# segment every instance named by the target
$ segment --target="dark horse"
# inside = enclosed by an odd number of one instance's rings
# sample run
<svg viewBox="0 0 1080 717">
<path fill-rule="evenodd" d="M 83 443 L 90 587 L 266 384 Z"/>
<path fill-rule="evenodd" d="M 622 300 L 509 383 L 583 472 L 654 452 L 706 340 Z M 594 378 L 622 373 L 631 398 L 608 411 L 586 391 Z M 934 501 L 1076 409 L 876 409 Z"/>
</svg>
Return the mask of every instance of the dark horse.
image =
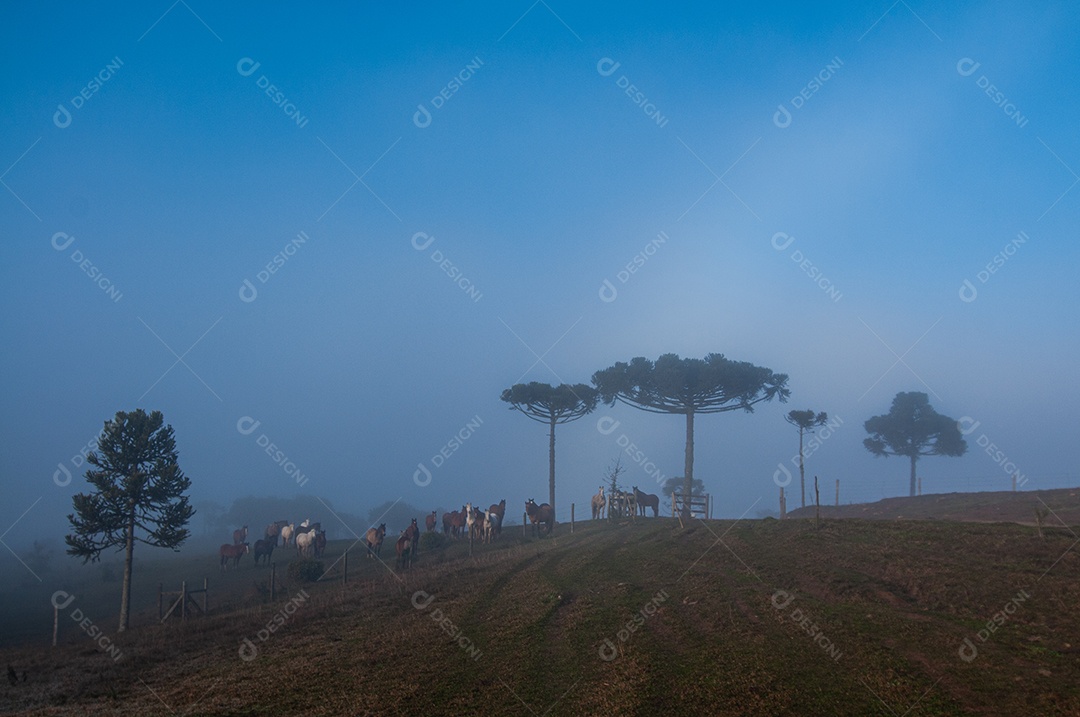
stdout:
<svg viewBox="0 0 1080 717">
<path fill-rule="evenodd" d="M 426 528 L 426 532 L 434 532 L 436 528 L 436 519 L 437 511 L 433 511 L 428 515 L 427 515 L 425 520 Z"/>
<path fill-rule="evenodd" d="M 544 525 L 540 530 L 541 535 L 546 535 L 551 533 L 554 521 L 554 515 L 553 510 L 548 503 L 537 505 L 534 500 L 530 498 L 526 502 L 525 509 L 533 528 L 533 534 L 536 535 L 538 530 L 538 525 Z"/>
<path fill-rule="evenodd" d="M 406 531 L 402 533 L 396 542 L 397 565 L 399 569 L 403 567 L 409 567 L 411 564 L 411 539 Z"/>
<path fill-rule="evenodd" d="M 636 504 L 641 516 L 645 516 L 645 511 L 646 507 L 651 507 L 654 513 L 654 517 L 658 517 L 659 499 L 657 495 L 644 493 L 640 491 L 636 486 L 632 486 Z"/>
<path fill-rule="evenodd" d="M 497 504 L 492 504 L 489 509 L 489 513 L 494 513 L 498 516 L 498 520 L 494 524 L 495 535 L 501 535 L 501 528 L 505 515 L 505 508 L 506 502 L 504 498 Z"/>
<path fill-rule="evenodd" d="M 268 539 L 273 538 L 276 540 L 280 535 L 281 528 L 282 528 L 290 524 L 288 520 L 279 520 L 267 526 L 264 532 L 264 538 Z"/>
<path fill-rule="evenodd" d="M 253 551 L 255 564 L 259 564 L 261 558 L 265 556 L 268 565 L 277 543 L 276 537 L 268 540 L 264 539 L 256 540 Z"/>
</svg>

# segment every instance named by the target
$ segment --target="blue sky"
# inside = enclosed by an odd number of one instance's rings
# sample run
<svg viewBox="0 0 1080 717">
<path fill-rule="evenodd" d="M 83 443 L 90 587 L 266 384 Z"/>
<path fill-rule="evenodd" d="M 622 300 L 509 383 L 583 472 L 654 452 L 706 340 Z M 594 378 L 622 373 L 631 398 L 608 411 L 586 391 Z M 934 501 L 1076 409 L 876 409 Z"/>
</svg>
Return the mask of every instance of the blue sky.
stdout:
<svg viewBox="0 0 1080 717">
<path fill-rule="evenodd" d="M 498 394 L 516 381 L 587 382 L 594 371 L 637 356 L 724 354 L 790 374 L 791 402 L 697 421 L 696 468 L 726 518 L 776 509 L 775 466 L 790 459 L 798 438 L 781 416 L 793 407 L 826 411 L 844 421 L 809 461 L 809 472 L 842 481 L 845 501 L 905 494 L 907 469 L 901 459 L 876 460 L 862 448 L 865 418 L 885 412 L 897 391 L 927 391 L 940 412 L 977 421 L 965 458 L 925 460 L 926 491 L 1007 489 L 1008 475 L 976 441 L 994 442 L 1035 488 L 1076 485 L 1068 405 L 1077 392 L 1075 328 L 1079 146 L 1075 134 L 1078 12 L 1072 4 L 888 3 L 673 9 L 662 5 L 572 7 L 550 2 L 443 7 L 209 5 L 186 1 L 117 8 L 39 4 L 4 8 L 0 209 L 4 399 L 0 483 L 7 498 L 0 524 L 23 526 L 11 535 L 61 534 L 81 477 L 62 487 L 52 478 L 117 410 L 160 409 L 173 426 L 195 501 L 310 492 L 354 513 L 398 497 L 424 508 L 546 496 L 546 428 L 507 411 Z M 626 434 L 667 477 L 682 474 L 682 419 L 604 407 L 558 432 L 559 511 L 587 502 Z M 477 416 L 481 425 L 421 488 L 412 475 Z M 309 479 L 300 488 L 255 442 L 264 433 Z M 625 453 L 630 484 L 654 480 Z M 608 414 L 621 422 L 616 435 L 601 435 L 595 421 Z M 289 245 L 289 256 L 264 283 L 257 276 Z M 263 90 L 273 83 L 302 126 Z M 251 436 L 235 428 L 245 415 L 262 422 Z M 253 302 L 239 298 L 246 279 L 259 291 Z M 637 254 L 647 254 L 636 272 L 618 279 Z M 614 301 L 600 300 L 605 279 L 618 290 Z M 431 114 L 429 126 L 413 122 L 420 105 Z M 978 294 L 961 299 L 966 279 Z"/>
</svg>

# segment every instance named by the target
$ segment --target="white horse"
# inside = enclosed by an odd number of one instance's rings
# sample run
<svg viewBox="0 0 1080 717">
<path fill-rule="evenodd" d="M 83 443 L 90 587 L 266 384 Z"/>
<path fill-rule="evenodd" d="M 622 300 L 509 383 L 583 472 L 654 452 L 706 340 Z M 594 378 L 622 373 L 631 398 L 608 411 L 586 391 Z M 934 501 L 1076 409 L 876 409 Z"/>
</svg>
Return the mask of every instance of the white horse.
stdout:
<svg viewBox="0 0 1080 717">
<path fill-rule="evenodd" d="M 281 528 L 280 533 L 283 541 L 283 545 L 287 546 L 292 538 L 295 531 L 295 524 L 289 524 Z"/>
<path fill-rule="evenodd" d="M 600 485 L 598 494 L 593 496 L 591 501 L 592 511 L 592 518 L 595 520 L 603 517 L 604 508 L 606 504 L 606 500 L 604 492 L 604 487 Z"/>
<path fill-rule="evenodd" d="M 315 535 L 316 534 L 312 531 L 306 533 L 298 534 L 295 539 L 298 554 L 304 557 L 312 557 Z"/>
<path fill-rule="evenodd" d="M 472 538 L 474 533 L 474 528 L 476 520 L 471 502 L 466 503 L 466 523 L 467 533 L 470 538 Z"/>
<path fill-rule="evenodd" d="M 500 519 L 498 513 L 491 511 L 487 511 L 484 529 L 484 542 L 492 542 L 495 538 Z"/>
</svg>

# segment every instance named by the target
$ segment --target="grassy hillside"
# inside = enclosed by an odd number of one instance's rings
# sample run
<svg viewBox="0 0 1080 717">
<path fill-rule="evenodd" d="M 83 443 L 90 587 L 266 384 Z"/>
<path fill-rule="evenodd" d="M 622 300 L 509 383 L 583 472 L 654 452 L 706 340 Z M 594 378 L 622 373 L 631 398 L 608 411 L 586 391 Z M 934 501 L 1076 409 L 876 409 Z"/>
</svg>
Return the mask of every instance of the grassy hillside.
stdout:
<svg viewBox="0 0 1080 717">
<path fill-rule="evenodd" d="M 550 714 L 888 715 L 1080 714 L 1080 652 L 1072 643 L 1080 633 L 1080 561 L 1074 549 L 1077 539 L 1066 529 L 1049 530 L 1042 540 L 1031 527 L 1011 524 L 843 520 L 814 525 L 812 521 L 698 521 L 684 529 L 671 519 L 649 519 L 622 526 L 579 524 L 577 532 L 539 541 L 524 541 L 512 530 L 499 545 L 478 547 L 472 559 L 463 543 L 422 553 L 414 569 L 397 574 L 371 560 L 354 559 L 356 580 L 303 587 L 308 596 L 297 602 L 298 584 L 272 605 L 254 589 L 245 608 L 179 624 L 140 627 L 117 641 L 124 657 L 114 663 L 83 634 L 57 649 L 26 647 L 5 649 L 2 659 L 28 674 L 28 682 L 0 688 L 0 709 L 41 715 L 186 713 L 223 715 Z M 248 580 L 260 573 L 249 563 L 246 571 Z"/>
<path fill-rule="evenodd" d="M 888 498 L 874 503 L 833 506 L 821 505 L 821 517 L 838 518 L 942 520 L 984 522 L 1013 522 L 1030 525 L 1036 525 L 1036 508 L 1052 511 L 1046 518 L 1047 525 L 1080 525 L 1080 488 L 1047 490 L 934 494 L 911 497 Z M 794 518 L 813 518 L 814 508 L 809 506 L 788 512 Z"/>
</svg>

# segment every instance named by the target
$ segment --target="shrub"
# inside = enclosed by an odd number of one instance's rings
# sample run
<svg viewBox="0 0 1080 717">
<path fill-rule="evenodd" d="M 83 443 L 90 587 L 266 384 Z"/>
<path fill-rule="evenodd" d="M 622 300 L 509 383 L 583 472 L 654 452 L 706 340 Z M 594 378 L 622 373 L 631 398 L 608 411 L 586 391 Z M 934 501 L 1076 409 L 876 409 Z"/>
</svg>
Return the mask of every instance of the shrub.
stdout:
<svg viewBox="0 0 1080 717">
<path fill-rule="evenodd" d="M 436 532 L 424 532 L 420 537 L 418 549 L 427 551 L 443 547 L 446 541 L 445 537 L 442 533 Z"/>
<path fill-rule="evenodd" d="M 302 559 L 290 563 L 287 569 L 287 577 L 290 582 L 315 582 L 326 572 L 322 561 L 306 559 Z"/>
</svg>

